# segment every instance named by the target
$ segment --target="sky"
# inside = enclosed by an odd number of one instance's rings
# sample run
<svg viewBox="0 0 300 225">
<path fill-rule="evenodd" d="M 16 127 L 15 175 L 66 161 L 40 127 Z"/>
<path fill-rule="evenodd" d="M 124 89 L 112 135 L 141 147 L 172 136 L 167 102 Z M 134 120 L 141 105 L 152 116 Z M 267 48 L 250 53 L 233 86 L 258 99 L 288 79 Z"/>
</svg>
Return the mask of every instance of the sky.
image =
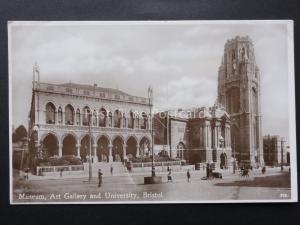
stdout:
<svg viewBox="0 0 300 225">
<path fill-rule="evenodd" d="M 154 96 L 154 104 L 157 110 L 211 106 L 215 103 L 217 95 L 217 77 L 226 41 L 237 36 L 248 36 L 252 39 L 254 46 L 256 61 L 261 73 L 262 130 L 264 134 L 277 134 L 287 137 L 289 128 L 288 108 L 289 104 L 288 87 L 288 63 L 287 26 L 283 24 L 268 23 L 252 24 L 238 24 L 172 23 L 133 23 L 129 24 L 121 23 L 85 23 L 26 23 L 10 23 L 10 49 L 9 54 L 12 95 L 12 123 L 15 128 L 21 124 L 26 126 L 31 100 L 32 76 L 33 65 L 37 62 L 40 69 L 40 82 L 61 83 L 70 82 L 93 85 L 95 82 L 98 86 L 116 88 L 133 95 L 147 97 L 147 88 L 152 85 Z"/>
</svg>

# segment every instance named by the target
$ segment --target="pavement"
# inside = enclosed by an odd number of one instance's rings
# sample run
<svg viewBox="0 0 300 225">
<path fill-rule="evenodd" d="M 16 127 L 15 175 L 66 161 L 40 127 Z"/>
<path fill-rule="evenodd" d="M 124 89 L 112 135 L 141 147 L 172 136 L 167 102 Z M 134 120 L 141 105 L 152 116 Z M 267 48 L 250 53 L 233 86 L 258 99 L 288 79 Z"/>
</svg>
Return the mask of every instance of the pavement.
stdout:
<svg viewBox="0 0 300 225">
<path fill-rule="evenodd" d="M 191 175 L 191 179 L 188 183 L 186 176 L 186 171 L 173 172 L 173 182 L 167 182 L 167 172 L 158 172 L 155 174 L 162 177 L 162 184 L 144 185 L 144 176 L 150 176 L 150 172 L 138 173 L 128 173 L 109 175 L 104 175 L 101 187 L 98 187 L 98 180 L 94 177 L 91 182 L 88 182 L 88 176 L 78 177 L 67 176 L 62 178 L 56 177 L 47 179 L 34 179 L 30 176 L 28 181 L 18 177 L 14 177 L 13 200 L 14 203 L 27 202 L 43 203 L 52 202 L 133 202 L 139 201 L 148 202 L 178 202 L 221 201 L 244 200 L 282 200 L 289 199 L 291 194 L 290 185 L 290 176 L 287 169 L 282 173 L 279 168 L 268 168 L 267 173 L 263 175 L 260 170 L 251 170 L 249 178 L 240 177 L 238 171 L 234 175 L 231 170 L 222 170 L 223 179 L 219 179 L 201 180 L 206 175 L 204 170 L 190 171 Z"/>
</svg>

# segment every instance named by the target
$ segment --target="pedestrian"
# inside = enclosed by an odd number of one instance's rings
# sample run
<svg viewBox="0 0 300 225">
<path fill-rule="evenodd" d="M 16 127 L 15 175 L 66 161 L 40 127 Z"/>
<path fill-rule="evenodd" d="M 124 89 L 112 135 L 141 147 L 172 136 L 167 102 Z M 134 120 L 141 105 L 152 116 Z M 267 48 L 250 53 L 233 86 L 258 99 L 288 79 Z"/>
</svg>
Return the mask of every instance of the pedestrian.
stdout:
<svg viewBox="0 0 300 225">
<path fill-rule="evenodd" d="M 191 175 L 189 169 L 187 171 L 187 181 L 190 182 Z"/>
<path fill-rule="evenodd" d="M 63 168 L 61 168 L 60 171 L 60 177 L 62 177 L 63 173 Z"/>
<path fill-rule="evenodd" d="M 168 182 L 171 181 L 169 182 L 173 182 L 172 177 L 171 168 L 168 173 Z"/>
<path fill-rule="evenodd" d="M 114 170 L 112 163 L 110 169 L 111 176 L 113 176 L 113 168 Z"/>
<path fill-rule="evenodd" d="M 102 183 L 102 178 L 103 172 L 102 174 L 101 169 L 99 169 L 98 172 L 98 181 L 99 179 L 98 187 L 101 187 Z"/>
<path fill-rule="evenodd" d="M 266 170 L 266 167 L 264 165 L 262 169 L 262 174 L 265 174 Z"/>
<path fill-rule="evenodd" d="M 25 177 L 24 175 L 25 180 L 28 180 L 29 176 L 28 178 L 29 168 L 26 168 L 25 171 Z"/>
</svg>

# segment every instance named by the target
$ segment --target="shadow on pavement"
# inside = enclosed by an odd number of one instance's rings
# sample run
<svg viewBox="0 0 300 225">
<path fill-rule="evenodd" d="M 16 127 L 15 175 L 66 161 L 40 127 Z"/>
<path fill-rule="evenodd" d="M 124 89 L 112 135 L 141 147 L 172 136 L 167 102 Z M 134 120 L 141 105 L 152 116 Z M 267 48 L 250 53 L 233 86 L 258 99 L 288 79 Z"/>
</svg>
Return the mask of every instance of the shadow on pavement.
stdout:
<svg viewBox="0 0 300 225">
<path fill-rule="evenodd" d="M 219 186 L 230 186 L 249 187 L 265 187 L 284 188 L 290 188 L 291 186 L 290 176 L 288 172 L 283 172 L 282 174 L 278 175 L 269 176 L 263 177 L 256 177 L 252 180 L 247 180 L 249 179 L 242 180 L 226 183 L 217 183 L 214 185 Z"/>
</svg>

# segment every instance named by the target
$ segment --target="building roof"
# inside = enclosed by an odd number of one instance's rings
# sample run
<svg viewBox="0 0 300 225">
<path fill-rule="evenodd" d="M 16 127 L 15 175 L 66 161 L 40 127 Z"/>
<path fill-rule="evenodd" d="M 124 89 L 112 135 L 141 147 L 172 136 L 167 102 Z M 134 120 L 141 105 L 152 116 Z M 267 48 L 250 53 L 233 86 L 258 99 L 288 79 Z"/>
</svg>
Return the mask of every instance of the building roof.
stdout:
<svg viewBox="0 0 300 225">
<path fill-rule="evenodd" d="M 85 89 L 91 91 L 108 92 L 115 94 L 125 95 L 130 96 L 130 95 L 122 91 L 117 89 L 111 88 L 98 87 L 97 84 L 91 85 L 82 84 L 78 84 L 70 82 L 68 83 L 58 84 L 58 86 L 68 87 L 70 88 Z"/>
</svg>

